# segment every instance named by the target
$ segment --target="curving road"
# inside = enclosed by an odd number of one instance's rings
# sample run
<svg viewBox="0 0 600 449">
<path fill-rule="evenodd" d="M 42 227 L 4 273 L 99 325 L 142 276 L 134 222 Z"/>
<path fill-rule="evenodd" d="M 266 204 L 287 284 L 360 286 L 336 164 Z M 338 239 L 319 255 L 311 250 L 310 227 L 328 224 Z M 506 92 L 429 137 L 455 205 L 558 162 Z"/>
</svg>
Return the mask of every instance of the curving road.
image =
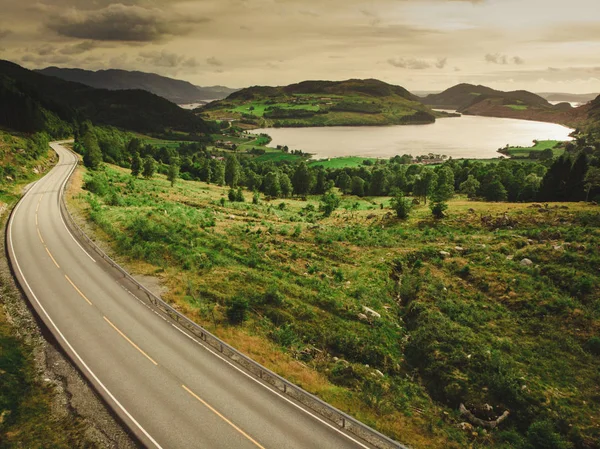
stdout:
<svg viewBox="0 0 600 449">
<path fill-rule="evenodd" d="M 62 189 L 77 164 L 76 156 L 56 142 L 51 147 L 59 154 L 59 164 L 31 188 L 14 210 L 7 229 L 7 248 L 16 277 L 36 311 L 64 350 L 111 407 L 147 448 L 255 449 L 260 448 L 371 448 L 367 444 L 345 433 L 244 372 L 135 299 L 121 284 L 115 271 L 81 245 L 73 236 L 64 222 L 59 207 Z"/>
</svg>

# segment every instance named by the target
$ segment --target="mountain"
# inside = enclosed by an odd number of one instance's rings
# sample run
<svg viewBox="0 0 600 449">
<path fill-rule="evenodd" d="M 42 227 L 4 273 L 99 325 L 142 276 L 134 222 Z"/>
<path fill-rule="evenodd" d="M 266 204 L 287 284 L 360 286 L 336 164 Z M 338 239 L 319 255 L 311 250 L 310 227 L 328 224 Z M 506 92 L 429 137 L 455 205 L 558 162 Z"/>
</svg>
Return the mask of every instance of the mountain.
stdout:
<svg viewBox="0 0 600 449">
<path fill-rule="evenodd" d="M 183 109 L 163 98 L 143 90 L 131 90 L 115 91 L 93 88 L 83 84 L 67 81 L 25 69 L 11 62 L 0 60 L 0 118 L 0 124 L 27 132 L 39 130 L 58 119 L 68 123 L 88 119 L 97 124 L 109 125 L 129 130 L 150 133 L 159 133 L 171 130 L 200 133 L 212 131 L 212 126 L 192 113 Z"/>
<path fill-rule="evenodd" d="M 578 126 L 585 117 L 582 110 L 575 109 L 567 102 L 554 105 L 539 95 L 522 90 L 507 92 L 495 90 L 485 86 L 466 84 L 459 84 L 439 94 L 429 95 L 422 99 L 425 104 L 435 108 L 454 109 L 463 114 L 472 115 L 541 121 L 564 124 L 570 126 Z"/>
<path fill-rule="evenodd" d="M 581 94 L 559 93 L 539 93 L 540 96 L 551 102 L 561 102 L 578 103 L 585 104 L 597 98 L 598 93 Z"/>
<path fill-rule="evenodd" d="M 100 89 L 118 90 L 141 89 L 162 97 L 176 104 L 183 104 L 196 103 L 208 100 L 222 99 L 237 90 L 221 86 L 205 87 L 196 86 L 186 81 L 174 79 L 151 73 L 111 69 L 107 70 L 92 71 L 80 69 L 66 69 L 54 67 L 38 70 L 42 74 L 56 77 L 67 81 L 76 82 Z"/>
<path fill-rule="evenodd" d="M 353 79 L 345 81 L 308 81 L 281 87 L 256 86 L 240 90 L 230 95 L 226 99 L 211 103 L 197 110 L 206 118 L 224 120 L 236 120 L 244 127 L 269 127 L 348 126 L 354 125 L 358 126 L 431 123 L 435 121 L 436 114 L 428 107 L 422 104 L 417 97 L 402 87 L 388 84 L 374 79 L 360 80 Z"/>
</svg>

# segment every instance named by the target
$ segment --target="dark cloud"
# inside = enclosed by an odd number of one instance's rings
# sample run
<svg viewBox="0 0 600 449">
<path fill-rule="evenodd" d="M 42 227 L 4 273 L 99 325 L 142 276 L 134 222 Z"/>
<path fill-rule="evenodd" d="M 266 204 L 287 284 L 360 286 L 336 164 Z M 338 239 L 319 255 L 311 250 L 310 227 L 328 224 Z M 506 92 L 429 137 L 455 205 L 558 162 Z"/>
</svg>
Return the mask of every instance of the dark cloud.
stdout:
<svg viewBox="0 0 600 449">
<path fill-rule="evenodd" d="M 224 65 L 224 63 L 220 60 L 215 57 L 211 57 L 206 60 L 207 64 L 214 66 L 220 67 Z"/>
<path fill-rule="evenodd" d="M 522 58 L 518 56 L 516 56 L 512 58 L 513 63 L 517 65 L 521 65 L 525 64 L 525 60 Z"/>
<path fill-rule="evenodd" d="M 78 44 L 70 45 L 62 48 L 58 53 L 65 55 L 78 55 L 92 50 L 98 47 L 98 44 L 92 41 L 85 41 Z"/>
<path fill-rule="evenodd" d="M 448 58 L 438 58 L 437 62 L 435 64 L 436 68 L 440 69 L 444 69 L 446 67 L 448 60 Z"/>
<path fill-rule="evenodd" d="M 166 49 L 161 51 L 156 51 L 140 52 L 138 60 L 143 63 L 158 67 L 173 69 L 186 68 L 190 69 L 198 66 L 198 61 L 194 58 L 187 58 L 186 56 L 167 51 Z"/>
<path fill-rule="evenodd" d="M 521 57 L 517 56 L 510 57 L 506 55 L 498 53 L 493 53 L 495 54 L 487 53 L 484 58 L 487 63 L 502 65 L 507 65 L 511 63 L 517 65 L 521 65 L 525 64 L 525 60 Z"/>
<path fill-rule="evenodd" d="M 120 3 L 110 5 L 101 9 L 90 11 L 85 11 L 74 9 L 53 18 L 47 23 L 47 27 L 59 34 L 66 37 L 104 41 L 141 42 L 151 42 L 158 41 L 171 36 L 189 33 L 191 22 L 207 22 L 205 18 L 194 19 L 169 16 L 167 12 L 154 8 L 149 8 L 133 5 L 125 5 Z"/>
<path fill-rule="evenodd" d="M 395 67 L 413 70 L 423 70 L 431 67 L 430 63 L 426 61 L 413 58 L 399 58 L 395 59 L 390 59 L 386 62 Z"/>
<path fill-rule="evenodd" d="M 12 33 L 11 30 L 5 29 L 0 28 L 0 39 L 2 39 L 6 37 Z"/>
</svg>

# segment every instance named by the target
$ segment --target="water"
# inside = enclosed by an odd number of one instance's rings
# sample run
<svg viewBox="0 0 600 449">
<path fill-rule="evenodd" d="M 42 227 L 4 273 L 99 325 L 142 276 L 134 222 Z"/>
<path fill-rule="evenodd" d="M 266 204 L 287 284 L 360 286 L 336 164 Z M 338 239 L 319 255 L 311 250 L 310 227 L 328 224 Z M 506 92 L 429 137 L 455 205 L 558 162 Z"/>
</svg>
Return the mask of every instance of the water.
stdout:
<svg viewBox="0 0 600 449">
<path fill-rule="evenodd" d="M 274 139 L 269 146 L 286 145 L 292 150 L 297 149 L 312 154 L 315 159 L 349 156 L 388 158 L 398 155 L 409 154 L 416 156 L 432 153 L 446 155 L 453 158 L 478 158 L 482 159 L 499 157 L 498 149 L 507 145 L 516 146 L 531 146 L 534 140 L 572 140 L 569 136 L 572 130 L 563 126 L 549 123 L 510 119 L 469 116 L 438 119 L 435 124 L 380 127 L 337 127 L 315 128 L 274 128 L 254 130 L 253 133 L 267 133 Z"/>
</svg>

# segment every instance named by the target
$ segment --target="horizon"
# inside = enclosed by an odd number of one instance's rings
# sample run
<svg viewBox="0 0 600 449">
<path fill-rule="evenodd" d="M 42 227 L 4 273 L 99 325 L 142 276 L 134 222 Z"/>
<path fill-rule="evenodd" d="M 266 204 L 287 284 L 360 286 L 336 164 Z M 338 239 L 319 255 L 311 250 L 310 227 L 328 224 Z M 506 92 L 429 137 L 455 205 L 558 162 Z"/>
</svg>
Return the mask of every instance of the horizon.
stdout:
<svg viewBox="0 0 600 449">
<path fill-rule="evenodd" d="M 600 47 L 600 17 L 580 12 L 593 10 L 593 0 L 574 0 L 566 4 L 549 4 L 541 0 L 375 0 L 366 5 L 356 0 L 322 2 L 291 0 L 212 0 L 200 1 L 132 0 L 112 1 L 56 0 L 49 2 L 25 1 L 3 5 L 3 16 L 0 20 L 0 51 L 3 57 L 33 70 L 52 66 L 93 70 L 120 69 L 154 73 L 204 86 L 218 85 L 238 88 L 256 85 L 285 85 L 309 79 L 337 80 L 374 78 L 415 91 L 440 91 L 460 83 L 480 84 L 504 91 L 519 90 L 580 94 L 600 92 L 600 67 L 594 57 Z"/>
</svg>

